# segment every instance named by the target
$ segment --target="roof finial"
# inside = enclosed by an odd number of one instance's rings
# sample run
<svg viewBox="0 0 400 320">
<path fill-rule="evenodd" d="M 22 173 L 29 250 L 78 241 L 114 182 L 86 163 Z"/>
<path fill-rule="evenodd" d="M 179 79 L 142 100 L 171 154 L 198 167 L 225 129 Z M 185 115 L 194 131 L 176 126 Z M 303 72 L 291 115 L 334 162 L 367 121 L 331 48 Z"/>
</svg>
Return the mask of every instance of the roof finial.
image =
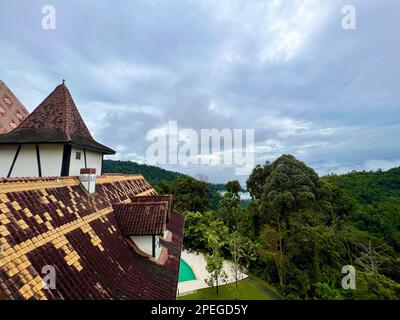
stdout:
<svg viewBox="0 0 400 320">
<path fill-rule="evenodd" d="M 62 79 L 62 84 L 65 85 L 65 79 Z"/>
</svg>

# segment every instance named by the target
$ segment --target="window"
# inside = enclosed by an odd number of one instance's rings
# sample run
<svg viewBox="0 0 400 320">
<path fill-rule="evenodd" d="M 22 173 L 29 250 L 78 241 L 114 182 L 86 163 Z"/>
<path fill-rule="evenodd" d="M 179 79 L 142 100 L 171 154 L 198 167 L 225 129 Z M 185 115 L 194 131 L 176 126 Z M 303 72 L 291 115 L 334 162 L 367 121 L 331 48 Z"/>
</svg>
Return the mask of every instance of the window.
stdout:
<svg viewBox="0 0 400 320">
<path fill-rule="evenodd" d="M 81 158 L 81 152 L 76 152 L 76 160 L 80 160 Z"/>
</svg>

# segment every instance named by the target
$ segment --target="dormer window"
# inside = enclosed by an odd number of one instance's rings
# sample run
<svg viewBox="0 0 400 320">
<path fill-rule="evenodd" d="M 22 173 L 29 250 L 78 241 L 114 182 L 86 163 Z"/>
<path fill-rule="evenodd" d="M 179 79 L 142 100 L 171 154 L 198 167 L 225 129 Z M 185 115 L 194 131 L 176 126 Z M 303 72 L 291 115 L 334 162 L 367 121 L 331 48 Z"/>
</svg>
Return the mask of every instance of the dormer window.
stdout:
<svg viewBox="0 0 400 320">
<path fill-rule="evenodd" d="M 136 248 L 146 255 L 153 258 L 158 259 L 161 253 L 160 239 L 164 234 L 168 217 L 170 204 L 168 201 L 148 202 L 150 201 L 139 201 L 134 203 L 124 204 L 119 204 L 114 206 L 115 216 L 121 232 L 128 240 L 133 242 Z"/>
</svg>

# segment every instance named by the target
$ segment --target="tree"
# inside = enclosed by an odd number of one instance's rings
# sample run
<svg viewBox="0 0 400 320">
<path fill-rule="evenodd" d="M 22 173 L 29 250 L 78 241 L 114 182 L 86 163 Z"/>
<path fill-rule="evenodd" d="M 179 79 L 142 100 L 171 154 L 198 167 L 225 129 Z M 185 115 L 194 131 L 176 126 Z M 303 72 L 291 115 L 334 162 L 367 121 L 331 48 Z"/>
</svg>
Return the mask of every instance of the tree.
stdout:
<svg viewBox="0 0 400 320">
<path fill-rule="evenodd" d="M 358 243 L 360 250 L 360 257 L 356 260 L 356 264 L 360 265 L 363 269 L 370 273 L 379 273 L 382 267 L 382 265 L 386 264 L 389 260 L 389 249 L 388 245 L 377 239 L 370 238 L 365 240 Z"/>
<path fill-rule="evenodd" d="M 267 161 L 266 162 L 263 166 L 259 165 L 258 165 L 254 168 L 247 181 L 246 182 L 247 189 L 253 199 L 260 199 L 262 194 L 264 185 L 266 180 L 270 173 L 272 166 L 271 162 Z"/>
<path fill-rule="evenodd" d="M 400 296 L 400 284 L 387 277 L 382 274 L 374 272 L 357 271 L 357 286 L 353 293 L 355 299 L 366 300 L 384 300 L 382 299 L 398 300 Z"/>
<path fill-rule="evenodd" d="M 220 253 L 215 252 L 212 254 L 207 256 L 206 259 L 207 264 L 206 266 L 206 270 L 210 273 L 209 277 L 205 279 L 205 283 L 206 282 L 208 286 L 217 288 L 216 289 L 216 293 L 219 294 L 219 287 L 222 283 L 226 281 L 227 277 L 227 276 L 224 270 L 223 265 L 224 260 Z"/>
<path fill-rule="evenodd" d="M 165 180 L 160 180 L 155 186 L 155 190 L 160 194 L 171 194 L 172 192 L 172 184 L 169 182 Z"/>
<path fill-rule="evenodd" d="M 239 191 L 240 193 L 241 188 L 240 184 L 238 180 L 233 180 L 228 182 L 225 187 L 227 191 L 228 192 L 237 196 L 239 196 Z"/>
<path fill-rule="evenodd" d="M 241 252 L 242 256 L 243 265 L 247 273 L 248 269 L 249 271 L 250 265 L 251 263 L 256 261 L 258 256 L 259 247 L 259 243 L 255 241 L 252 241 L 252 239 L 248 237 L 242 235 L 241 244 L 242 248 Z"/>
<path fill-rule="evenodd" d="M 226 226 L 232 231 L 237 230 L 237 225 L 239 217 L 240 211 L 240 197 L 239 193 L 241 189 L 239 182 L 237 180 L 233 180 L 228 182 L 225 187 L 226 191 L 223 197 L 220 202 L 219 209 L 220 207 L 219 213 Z"/>
<path fill-rule="evenodd" d="M 283 223 L 287 225 L 290 214 L 297 211 L 308 209 L 314 210 L 317 209 L 321 196 L 321 186 L 318 175 L 312 169 L 308 167 L 302 162 L 290 155 L 283 155 L 273 162 L 269 170 L 269 174 L 265 181 L 261 197 L 262 212 L 265 219 L 273 219 L 275 224 L 282 224 Z"/>
<path fill-rule="evenodd" d="M 259 209 L 259 220 L 262 227 L 260 236 L 261 256 L 264 262 L 268 266 L 272 264 L 275 266 L 277 281 L 288 297 L 305 298 L 316 295 L 316 283 L 329 283 L 329 279 L 338 279 L 340 275 L 340 270 L 346 254 L 346 250 L 336 230 L 343 224 L 343 219 L 349 215 L 352 207 L 347 198 L 334 186 L 321 180 L 312 168 L 290 155 L 283 155 L 271 163 L 267 162 L 263 167 L 256 167 L 248 181 L 248 188 L 251 189 Z M 329 290 L 327 286 L 319 286 L 320 294 L 323 289 Z"/>
<path fill-rule="evenodd" d="M 226 280 L 227 276 L 224 270 L 224 259 L 222 253 L 222 247 L 226 244 L 228 233 L 227 227 L 223 226 L 221 222 L 216 220 L 211 223 L 209 228 L 207 232 L 207 240 L 208 248 L 211 253 L 207 255 L 206 260 L 207 264 L 206 268 L 210 275 L 205 281 L 209 286 L 214 287 L 215 285 L 217 294 L 219 294 L 219 285 Z"/>
<path fill-rule="evenodd" d="M 240 209 L 239 207 L 240 203 L 240 199 L 239 195 L 233 194 L 235 193 L 226 192 L 220 202 L 220 208 L 219 212 L 220 216 L 224 223 L 231 231 L 236 230 L 238 218 L 238 216 Z"/>
<path fill-rule="evenodd" d="M 185 218 L 184 241 L 184 247 L 192 249 L 202 249 L 206 248 L 207 244 L 207 240 L 206 235 L 207 229 L 210 223 L 213 219 L 213 215 L 210 211 L 203 214 L 199 212 L 184 211 Z"/>
<path fill-rule="evenodd" d="M 239 298 L 238 281 L 238 275 L 242 270 L 243 269 L 239 261 L 243 258 L 244 254 L 244 240 L 241 234 L 237 231 L 235 231 L 231 236 L 229 242 L 229 247 L 233 260 L 233 264 L 232 265 L 235 276 L 235 282 L 236 300 L 240 299 Z"/>
<path fill-rule="evenodd" d="M 203 212 L 209 208 L 209 203 L 208 199 L 207 194 L 210 191 L 206 183 L 202 182 L 190 177 L 185 176 L 177 178 L 172 184 L 172 192 L 174 196 L 174 205 L 177 210 L 184 211 L 186 210 L 194 212 L 196 211 Z"/>
<path fill-rule="evenodd" d="M 285 259 L 283 249 L 283 235 L 270 226 L 266 225 L 261 233 L 261 244 L 262 248 L 261 252 L 264 258 L 272 259 L 275 264 L 277 272 L 280 286 L 282 286 L 284 282 L 284 269 Z"/>
</svg>

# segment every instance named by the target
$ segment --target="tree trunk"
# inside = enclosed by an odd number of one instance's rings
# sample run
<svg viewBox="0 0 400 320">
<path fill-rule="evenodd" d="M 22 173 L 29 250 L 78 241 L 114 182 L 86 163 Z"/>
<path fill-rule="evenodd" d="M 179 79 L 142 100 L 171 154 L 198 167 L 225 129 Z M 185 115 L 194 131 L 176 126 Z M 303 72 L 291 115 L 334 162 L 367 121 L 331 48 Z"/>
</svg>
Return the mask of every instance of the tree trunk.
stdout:
<svg viewBox="0 0 400 320">
<path fill-rule="evenodd" d="M 278 268 L 278 272 L 279 280 L 281 287 L 283 284 L 283 254 L 282 239 L 281 228 L 280 219 L 280 215 L 279 213 L 277 224 L 278 224 L 278 228 L 279 246 L 279 260 L 278 264 L 279 264 Z"/>
</svg>

